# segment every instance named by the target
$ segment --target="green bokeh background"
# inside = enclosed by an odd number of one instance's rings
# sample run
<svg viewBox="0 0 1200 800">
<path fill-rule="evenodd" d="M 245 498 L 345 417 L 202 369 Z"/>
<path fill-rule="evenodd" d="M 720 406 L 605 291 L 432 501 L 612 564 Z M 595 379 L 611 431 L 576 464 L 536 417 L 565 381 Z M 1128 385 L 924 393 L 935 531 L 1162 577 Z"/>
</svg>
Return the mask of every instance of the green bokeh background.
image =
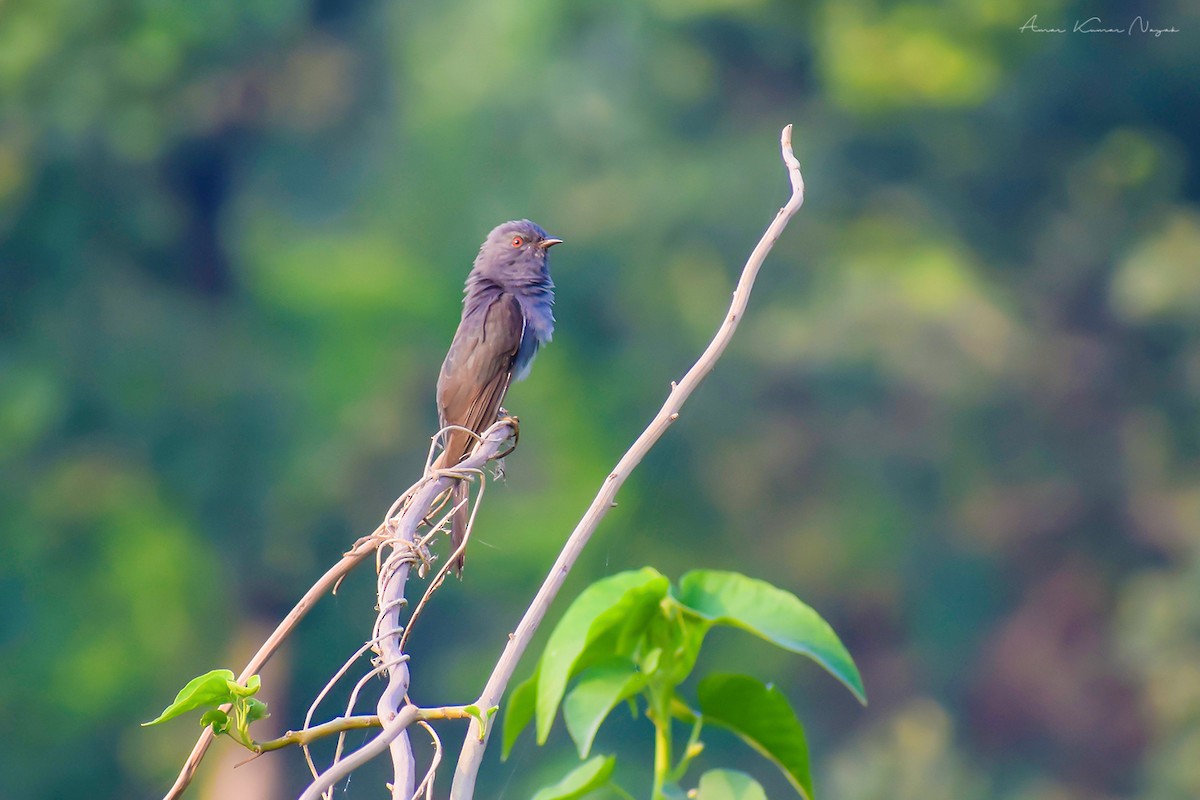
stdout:
<svg viewBox="0 0 1200 800">
<path fill-rule="evenodd" d="M 483 235 L 500 220 L 528 216 L 569 242 L 554 251 L 558 323 L 555 340 L 507 403 L 523 419 L 521 446 L 487 496 L 465 581 L 447 586 L 413 637 L 413 699 L 425 705 L 472 700 L 559 546 L 606 474 L 716 328 L 741 263 L 788 191 L 776 137 L 792 121 L 809 198 L 767 263 L 746 319 L 725 359 L 626 487 L 570 580 L 569 596 L 598 576 L 650 564 L 674 577 L 693 567 L 732 568 L 795 591 L 832 621 L 857 659 L 873 702 L 864 710 L 817 667 L 732 631 L 715 634 L 701 668 L 745 670 L 784 688 L 808 724 L 817 792 L 841 800 L 1043 800 L 1200 798 L 1200 80 L 1200 13 L 1193 2 L 1147 2 L 1136 10 L 1167 34 L 1037 34 L 1021 26 L 1068 27 L 1092 14 L 1121 27 L 1135 15 L 1121 3 L 983 2 L 728 0 L 413 3 L 390 0 L 8 0 L 0 5 L 0 767 L 6 797 L 156 797 L 168 786 L 197 732 L 190 723 L 140 730 L 193 674 L 238 663 L 294 600 L 418 475 L 434 424 L 433 381 L 457 320 L 461 284 Z M 367 570 L 314 612 L 266 676 L 276 727 L 298 727 L 309 699 L 370 630 L 373 582 Z M 295 753 L 277 754 L 232 772 L 233 746 L 223 741 L 202 770 L 194 797 L 294 797 L 308 773 Z M 507 765 L 489 753 L 479 797 L 518 799 L 577 762 L 561 728 L 545 750 L 524 738 Z M 647 785 L 649 727 L 620 713 L 601 731 L 596 751 L 619 753 L 626 785 Z M 785 784 L 741 744 L 713 734 L 708 762 L 750 769 L 780 798 Z M 381 797 L 384 765 L 357 774 L 342 797 Z M 267 789 L 231 789 L 219 781 L 256 775 Z M 452 751 L 462 726 L 441 728 Z"/>
</svg>

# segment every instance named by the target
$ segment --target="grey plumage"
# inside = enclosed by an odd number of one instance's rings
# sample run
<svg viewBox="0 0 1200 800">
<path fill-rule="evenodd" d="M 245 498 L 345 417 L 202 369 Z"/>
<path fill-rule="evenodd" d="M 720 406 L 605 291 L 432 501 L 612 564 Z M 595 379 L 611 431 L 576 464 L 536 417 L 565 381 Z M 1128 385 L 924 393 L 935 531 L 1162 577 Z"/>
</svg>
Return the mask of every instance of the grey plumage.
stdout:
<svg viewBox="0 0 1200 800">
<path fill-rule="evenodd" d="M 462 318 L 441 369 L 436 391 L 440 425 L 458 425 L 480 434 L 494 422 L 511 382 L 525 377 L 540 346 L 550 341 L 553 333 L 553 284 L 549 274 L 548 248 L 561 242 L 527 219 L 503 223 L 492 230 L 483 243 L 466 282 Z M 444 451 L 435 464 L 436 469 L 455 465 L 470 452 L 476 440 L 463 431 L 453 431 L 446 436 Z M 465 532 L 467 517 L 465 506 L 451 521 L 451 539 L 457 549 Z M 457 485 L 451 498 L 458 503 L 467 497 L 466 484 Z M 463 558 L 455 565 L 461 575 Z"/>
</svg>

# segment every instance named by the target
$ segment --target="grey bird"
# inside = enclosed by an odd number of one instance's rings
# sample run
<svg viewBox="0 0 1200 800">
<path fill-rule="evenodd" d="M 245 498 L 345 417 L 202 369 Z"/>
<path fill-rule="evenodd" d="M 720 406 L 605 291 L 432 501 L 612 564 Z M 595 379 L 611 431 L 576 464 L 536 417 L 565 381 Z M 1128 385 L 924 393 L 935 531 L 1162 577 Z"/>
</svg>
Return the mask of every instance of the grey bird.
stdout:
<svg viewBox="0 0 1200 800">
<path fill-rule="evenodd" d="M 443 364 L 437 384 L 437 402 L 440 426 L 457 425 L 479 434 L 495 422 L 511 382 L 525 377 L 540 346 L 551 341 L 554 323 L 552 307 L 554 299 L 548 261 L 548 249 L 562 242 L 529 220 L 514 220 L 499 225 L 486 236 L 465 285 L 462 318 Z M 433 468 L 456 466 L 473 448 L 477 439 L 458 429 L 445 435 L 445 448 Z M 461 544 L 468 522 L 466 504 L 451 519 L 451 539 L 455 550 Z M 451 501 L 456 505 L 467 498 L 468 486 L 460 481 L 452 491 Z M 464 559 L 461 555 L 454 566 L 461 577 Z"/>
</svg>

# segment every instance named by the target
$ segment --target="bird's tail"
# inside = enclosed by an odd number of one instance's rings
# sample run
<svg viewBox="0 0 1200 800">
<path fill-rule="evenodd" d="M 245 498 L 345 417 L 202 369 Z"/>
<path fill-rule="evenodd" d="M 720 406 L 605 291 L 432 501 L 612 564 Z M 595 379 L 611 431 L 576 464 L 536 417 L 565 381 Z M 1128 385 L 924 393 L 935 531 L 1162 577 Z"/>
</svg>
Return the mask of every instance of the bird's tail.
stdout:
<svg viewBox="0 0 1200 800">
<path fill-rule="evenodd" d="M 451 503 L 458 508 L 453 513 L 450 523 L 450 533 L 452 552 L 458 550 L 464 539 L 469 523 L 469 506 L 467 502 L 469 494 L 469 486 L 465 480 L 459 480 L 455 485 L 451 494 Z M 457 577 L 461 578 L 465 562 L 465 548 L 455 561 L 454 566 Z"/>
<path fill-rule="evenodd" d="M 469 483 L 465 480 L 456 480 L 451 490 L 450 501 L 450 508 L 456 508 L 451 517 L 449 527 L 452 551 L 457 551 L 465 538 L 469 522 Z M 465 549 L 454 562 L 454 569 L 457 577 L 461 578 L 465 562 Z M 434 462 L 432 466 L 434 470 L 447 468 L 446 459 L 447 451 L 443 451 Z"/>
</svg>

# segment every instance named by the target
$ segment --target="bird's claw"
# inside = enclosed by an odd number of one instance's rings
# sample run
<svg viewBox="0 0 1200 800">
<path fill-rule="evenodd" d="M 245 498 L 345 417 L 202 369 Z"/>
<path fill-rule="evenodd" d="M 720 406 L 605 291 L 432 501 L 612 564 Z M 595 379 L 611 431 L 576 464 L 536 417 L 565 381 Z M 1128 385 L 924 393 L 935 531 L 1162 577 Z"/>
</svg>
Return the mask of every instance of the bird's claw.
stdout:
<svg viewBox="0 0 1200 800">
<path fill-rule="evenodd" d="M 501 460 L 514 451 L 519 443 L 519 439 L 520 427 L 519 418 L 511 414 L 503 407 L 499 409 L 499 421 L 508 423 L 512 429 L 512 444 L 504 451 L 496 456 L 496 460 Z"/>
</svg>

